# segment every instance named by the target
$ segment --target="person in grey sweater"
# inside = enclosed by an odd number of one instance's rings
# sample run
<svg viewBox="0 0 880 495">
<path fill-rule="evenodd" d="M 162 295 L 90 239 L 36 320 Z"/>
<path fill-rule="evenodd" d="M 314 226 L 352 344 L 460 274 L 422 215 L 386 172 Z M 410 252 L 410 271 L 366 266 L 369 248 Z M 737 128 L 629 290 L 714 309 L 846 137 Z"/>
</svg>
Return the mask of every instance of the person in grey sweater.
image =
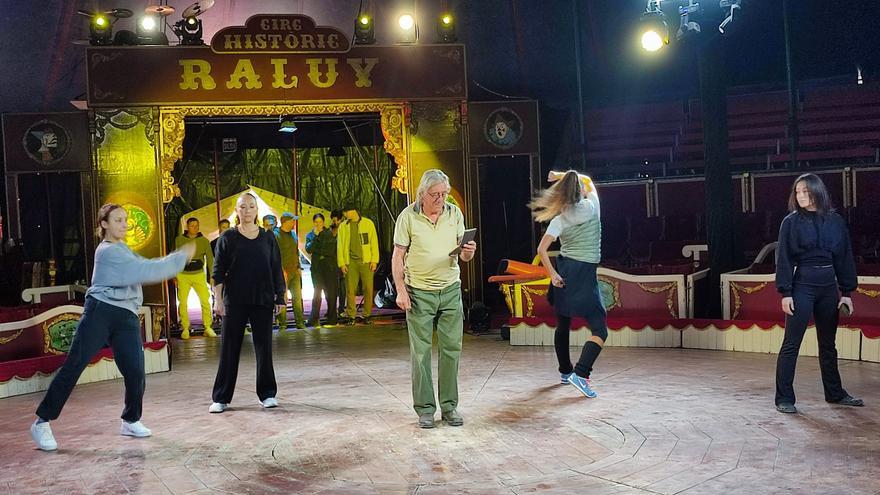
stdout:
<svg viewBox="0 0 880 495">
<path fill-rule="evenodd" d="M 108 343 L 112 347 L 115 362 L 124 378 L 125 390 L 125 407 L 122 414 L 121 434 L 134 437 L 148 437 L 152 433 L 140 422 L 145 384 L 144 358 L 140 323 L 137 312 L 143 301 L 142 284 L 157 283 L 171 278 L 181 271 L 195 253 L 195 244 L 187 244 L 180 250 L 161 258 L 147 259 L 132 252 L 124 242 L 127 230 L 127 213 L 119 204 L 102 205 L 97 214 L 97 232 L 102 241 L 96 249 L 92 283 L 87 291 L 83 313 L 66 360 L 54 378 L 36 412 L 37 417 L 31 428 L 31 435 L 38 448 L 47 451 L 57 450 L 57 444 L 48 422 L 58 417 L 81 374 L 95 354 Z"/>
</svg>

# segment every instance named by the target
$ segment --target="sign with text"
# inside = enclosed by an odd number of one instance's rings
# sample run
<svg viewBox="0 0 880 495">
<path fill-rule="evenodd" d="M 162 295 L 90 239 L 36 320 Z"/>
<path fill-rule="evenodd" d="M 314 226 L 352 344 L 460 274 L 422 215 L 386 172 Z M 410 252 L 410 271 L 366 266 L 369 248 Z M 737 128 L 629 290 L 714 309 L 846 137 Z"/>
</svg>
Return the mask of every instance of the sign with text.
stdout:
<svg viewBox="0 0 880 495">
<path fill-rule="evenodd" d="M 261 14 L 250 17 L 243 26 L 234 26 L 223 28 L 214 35 L 211 42 L 211 48 L 216 53 L 329 53 L 347 52 L 350 48 L 350 43 L 344 33 L 333 27 L 316 25 L 313 19 L 304 15 L 275 15 Z"/>
<path fill-rule="evenodd" d="M 267 53 L 217 54 L 209 47 L 87 47 L 88 103 L 90 107 L 114 107 L 130 105 L 159 105 L 289 103 L 378 100 L 429 100 L 444 99 L 467 100 L 465 50 L 462 45 L 443 45 L 373 46 L 354 46 L 347 53 L 291 54 Z"/>
</svg>

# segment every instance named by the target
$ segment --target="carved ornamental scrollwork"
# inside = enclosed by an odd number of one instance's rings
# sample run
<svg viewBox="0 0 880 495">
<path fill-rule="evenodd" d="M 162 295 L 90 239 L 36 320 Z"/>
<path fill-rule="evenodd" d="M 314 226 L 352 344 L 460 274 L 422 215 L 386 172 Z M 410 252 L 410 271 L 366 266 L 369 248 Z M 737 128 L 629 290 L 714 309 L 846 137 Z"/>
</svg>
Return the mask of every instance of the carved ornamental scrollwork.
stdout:
<svg viewBox="0 0 880 495">
<path fill-rule="evenodd" d="M 180 194 L 179 187 L 174 183 L 173 172 L 176 162 L 183 158 L 183 143 L 185 132 L 185 118 L 190 117 L 261 116 L 296 115 L 330 115 L 360 113 L 380 113 L 382 132 L 385 139 L 384 148 L 394 158 L 397 168 L 392 179 L 392 188 L 404 194 L 407 194 L 407 157 L 404 128 L 405 122 L 404 104 L 398 103 L 377 103 L 366 103 L 311 104 L 303 105 L 253 105 L 177 106 L 160 108 L 160 164 L 162 179 L 162 190 L 163 202 L 167 203 Z"/>
</svg>

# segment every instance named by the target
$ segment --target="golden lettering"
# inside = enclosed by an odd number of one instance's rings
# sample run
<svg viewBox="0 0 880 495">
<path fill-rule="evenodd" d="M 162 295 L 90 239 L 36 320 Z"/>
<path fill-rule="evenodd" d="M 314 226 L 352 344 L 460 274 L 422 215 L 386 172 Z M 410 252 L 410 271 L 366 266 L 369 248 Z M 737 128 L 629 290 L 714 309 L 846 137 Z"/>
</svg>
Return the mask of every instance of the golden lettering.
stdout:
<svg viewBox="0 0 880 495">
<path fill-rule="evenodd" d="M 194 90 L 199 88 L 200 82 L 202 88 L 206 90 L 212 90 L 217 86 L 210 74 L 211 70 L 211 66 L 208 61 L 199 59 L 181 59 L 178 64 L 182 67 L 182 79 L 179 85 L 180 90 Z"/>
<path fill-rule="evenodd" d="M 349 58 L 345 61 L 354 69 L 357 79 L 354 85 L 359 88 L 372 86 L 372 82 L 370 79 L 370 73 L 378 62 L 379 58 L 369 58 L 365 59 L 359 58 Z"/>
<path fill-rule="evenodd" d="M 241 45 L 241 39 L 240 35 L 229 35 L 225 35 L 224 48 L 226 50 L 241 50 L 242 46 Z"/>
<path fill-rule="evenodd" d="M 274 29 L 279 30 L 285 30 L 290 31 L 291 29 L 290 20 L 286 18 L 282 18 L 277 20 L 278 26 Z"/>
<path fill-rule="evenodd" d="M 315 87 L 322 88 L 328 88 L 334 85 L 338 75 L 335 68 L 339 60 L 335 58 L 320 59 L 322 58 L 310 58 L 305 60 L 309 67 L 309 71 L 308 76 L 310 81 Z M 321 81 L 322 75 L 320 71 L 320 66 L 322 62 L 326 64 L 327 68 L 325 80 Z"/>
<path fill-rule="evenodd" d="M 267 40 L 265 39 L 268 37 L 264 34 L 258 34 L 254 36 L 254 38 L 255 43 L 254 44 L 255 48 L 260 49 L 265 49 L 267 46 Z"/>
<path fill-rule="evenodd" d="M 242 86 L 242 79 L 246 79 L 245 86 L 248 89 L 258 89 L 262 87 L 260 76 L 256 74 L 252 63 L 250 59 L 245 58 L 243 59 L 239 59 L 235 68 L 226 84 L 227 89 L 240 89 Z"/>
<path fill-rule="evenodd" d="M 338 34 L 334 34 L 327 35 L 327 45 L 332 49 L 337 49 L 340 47 Z"/>
<path fill-rule="evenodd" d="M 302 34 L 300 37 L 301 48 L 306 49 L 315 49 L 315 46 L 313 36 L 309 34 Z"/>
<path fill-rule="evenodd" d="M 298 77 L 294 75 L 291 78 L 290 84 L 285 82 L 286 75 L 285 71 L 285 67 L 287 63 L 287 59 L 271 59 L 270 61 L 274 68 L 272 88 L 290 89 L 298 86 Z"/>
<path fill-rule="evenodd" d="M 270 41 L 270 45 L 271 49 L 278 49 L 279 47 L 279 43 L 280 43 L 282 39 L 282 35 L 278 34 L 270 34 L 268 37 Z"/>
</svg>

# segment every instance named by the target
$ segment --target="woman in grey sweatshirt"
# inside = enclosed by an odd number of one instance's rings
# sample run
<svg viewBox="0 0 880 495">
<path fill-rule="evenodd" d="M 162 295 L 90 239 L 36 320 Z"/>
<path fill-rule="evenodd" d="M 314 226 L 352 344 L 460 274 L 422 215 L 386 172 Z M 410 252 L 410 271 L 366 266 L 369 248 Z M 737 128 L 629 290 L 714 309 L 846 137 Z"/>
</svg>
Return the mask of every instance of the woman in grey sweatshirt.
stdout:
<svg viewBox="0 0 880 495">
<path fill-rule="evenodd" d="M 127 230 L 127 213 L 119 204 L 106 204 L 99 209 L 97 217 L 97 232 L 102 241 L 96 249 L 92 284 L 87 291 L 83 313 L 66 360 L 51 383 L 36 412 L 37 419 L 31 427 L 31 435 L 40 450 L 50 451 L 58 448 L 48 422 L 57 418 L 85 367 L 99 350 L 109 343 L 113 351 L 115 362 L 124 378 L 125 388 L 125 407 L 122 414 L 121 435 L 146 438 L 152 434 L 140 421 L 145 383 L 144 359 L 140 323 L 137 312 L 143 301 L 142 284 L 156 283 L 174 277 L 194 255 L 194 244 L 189 244 L 165 257 L 156 259 L 146 259 L 132 252 L 124 242 Z"/>
</svg>

